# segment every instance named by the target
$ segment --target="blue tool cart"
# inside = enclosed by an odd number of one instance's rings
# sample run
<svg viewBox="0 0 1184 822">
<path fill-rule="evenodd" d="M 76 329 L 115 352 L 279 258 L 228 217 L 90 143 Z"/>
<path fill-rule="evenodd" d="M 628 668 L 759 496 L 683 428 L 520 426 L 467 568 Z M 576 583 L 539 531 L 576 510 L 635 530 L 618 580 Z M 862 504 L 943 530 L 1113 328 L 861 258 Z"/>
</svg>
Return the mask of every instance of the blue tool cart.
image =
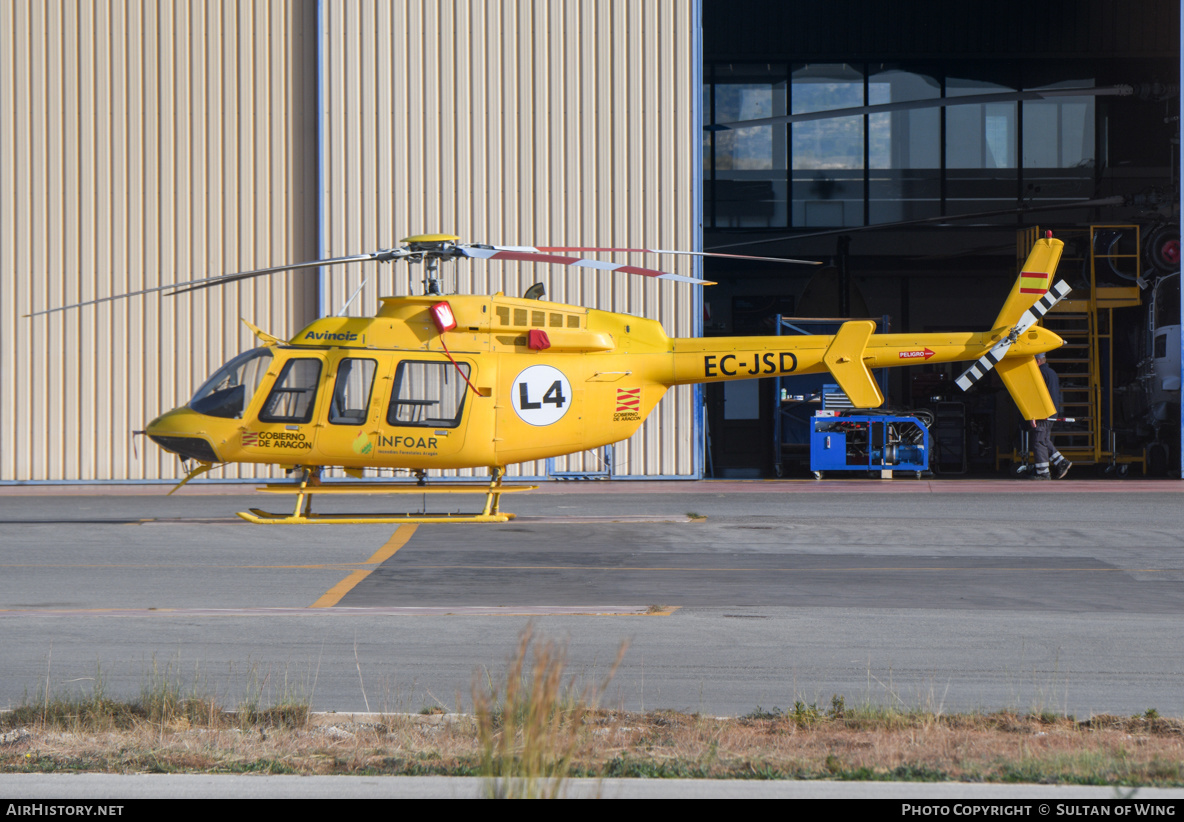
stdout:
<svg viewBox="0 0 1184 822">
<path fill-rule="evenodd" d="M 824 472 L 837 471 L 912 471 L 918 479 L 929 469 L 929 430 L 918 417 L 868 414 L 842 414 L 825 411 L 811 419 L 810 468 L 820 480 Z"/>
</svg>

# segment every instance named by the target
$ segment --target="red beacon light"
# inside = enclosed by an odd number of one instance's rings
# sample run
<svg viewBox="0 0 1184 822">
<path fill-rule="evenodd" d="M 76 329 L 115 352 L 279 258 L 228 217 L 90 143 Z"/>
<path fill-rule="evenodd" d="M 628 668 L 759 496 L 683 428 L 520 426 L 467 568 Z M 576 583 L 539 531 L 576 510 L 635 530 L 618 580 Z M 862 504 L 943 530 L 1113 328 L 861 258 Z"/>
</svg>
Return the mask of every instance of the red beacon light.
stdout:
<svg viewBox="0 0 1184 822">
<path fill-rule="evenodd" d="M 447 301 L 442 301 L 431 306 L 430 311 L 433 321 L 436 326 L 441 333 L 452 330 L 457 327 L 457 323 L 451 308 Z"/>
<path fill-rule="evenodd" d="M 431 306 L 430 312 L 433 322 L 441 334 L 457 328 L 457 322 L 448 301 L 442 301 Z M 443 337 L 441 337 L 440 342 L 445 354 L 469 387 L 479 397 L 483 396 L 480 390 L 473 384 L 449 351 Z"/>
</svg>

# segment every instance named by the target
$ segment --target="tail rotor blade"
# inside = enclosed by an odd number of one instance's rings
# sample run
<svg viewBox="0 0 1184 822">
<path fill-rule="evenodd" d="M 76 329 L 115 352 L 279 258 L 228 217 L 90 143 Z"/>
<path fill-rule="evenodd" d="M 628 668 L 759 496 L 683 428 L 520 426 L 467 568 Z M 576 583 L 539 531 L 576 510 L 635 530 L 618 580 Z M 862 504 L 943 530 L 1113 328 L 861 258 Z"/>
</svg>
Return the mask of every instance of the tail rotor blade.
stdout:
<svg viewBox="0 0 1184 822">
<path fill-rule="evenodd" d="M 988 373 L 1005 355 L 1012 343 L 1009 339 L 1005 339 L 991 349 L 958 377 L 955 381 L 959 388 L 965 392 L 973 385 Z"/>
<path fill-rule="evenodd" d="M 1023 314 L 1016 328 L 1021 334 L 1037 322 L 1055 305 L 1071 292 L 1071 288 L 1064 280 L 1056 282 L 1045 295 L 1040 298 L 1036 303 Z"/>
<path fill-rule="evenodd" d="M 957 378 L 955 382 L 965 392 L 984 376 L 1001 361 L 1017 338 L 1039 321 L 1050 309 L 1071 292 L 1071 288 L 1064 280 L 1056 282 L 1035 304 L 1024 313 L 1008 335 L 997 343 Z"/>
</svg>

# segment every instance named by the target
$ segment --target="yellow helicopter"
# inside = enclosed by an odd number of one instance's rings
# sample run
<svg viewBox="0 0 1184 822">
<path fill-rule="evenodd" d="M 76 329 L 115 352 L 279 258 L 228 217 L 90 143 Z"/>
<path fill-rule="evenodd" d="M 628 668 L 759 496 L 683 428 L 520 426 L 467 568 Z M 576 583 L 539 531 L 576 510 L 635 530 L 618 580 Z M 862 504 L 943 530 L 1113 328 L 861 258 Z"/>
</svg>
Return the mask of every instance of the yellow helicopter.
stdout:
<svg viewBox="0 0 1184 822">
<path fill-rule="evenodd" d="M 197 464 L 179 486 L 218 465 L 242 462 L 276 464 L 301 473 L 299 482 L 267 484 L 261 490 L 297 494 L 292 515 L 253 510 L 239 515 L 255 523 L 505 522 L 514 516 L 500 510 L 500 494 L 538 486 L 501 484 L 508 464 L 570 454 L 630 438 L 671 386 L 829 371 L 857 408 L 877 408 L 885 400 L 869 369 L 978 359 L 957 381 L 964 390 L 995 367 L 1026 420 L 1046 418 L 1056 413 L 1033 357 L 1061 346 L 1062 339 L 1035 323 L 1070 290 L 1062 281 L 1051 285 L 1063 245 L 1050 234 L 1036 243 L 991 330 L 978 333 L 875 334 L 873 320 L 849 320 L 832 336 L 669 338 L 656 320 L 542 301 L 541 286 L 533 286 L 524 297 L 442 294 L 436 274 L 439 262 L 463 258 L 527 261 L 618 271 L 703 285 L 705 281 L 645 268 L 567 256 L 571 252 L 630 251 L 728 256 L 643 249 L 500 246 L 460 243 L 457 236 L 440 234 L 409 236 L 401 247 L 364 254 L 230 274 L 134 292 L 175 294 L 283 271 L 362 261 L 424 263 L 428 273 L 425 295 L 382 298 L 376 317 L 321 317 L 285 342 L 247 323 L 263 344 L 232 359 L 205 382 L 187 403 L 152 420 L 145 432 L 159 446 Z M 312 513 L 312 496 L 327 493 L 475 493 L 473 485 L 424 485 L 427 469 L 490 468 L 483 511 L 473 514 L 340 515 Z M 321 471 L 337 466 L 359 479 L 364 468 L 411 469 L 421 484 L 369 483 L 321 484 Z M 37 312 L 42 314 L 133 295 L 128 294 Z"/>
</svg>

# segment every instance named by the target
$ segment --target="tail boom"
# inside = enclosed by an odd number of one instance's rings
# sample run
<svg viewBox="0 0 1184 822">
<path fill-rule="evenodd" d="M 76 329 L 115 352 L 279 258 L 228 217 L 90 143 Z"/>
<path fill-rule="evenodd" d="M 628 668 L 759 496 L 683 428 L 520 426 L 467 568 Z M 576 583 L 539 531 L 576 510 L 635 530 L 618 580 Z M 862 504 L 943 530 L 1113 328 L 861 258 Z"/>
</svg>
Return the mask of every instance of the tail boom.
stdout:
<svg viewBox="0 0 1184 822">
<path fill-rule="evenodd" d="M 841 385 L 846 381 L 835 372 L 858 374 L 859 364 L 869 369 L 965 361 L 981 355 L 984 349 L 999 341 L 991 332 L 973 332 L 906 334 L 871 334 L 861 326 L 870 321 L 850 321 L 836 335 L 754 337 L 678 338 L 673 340 L 673 368 L 667 384 L 671 386 L 732 380 L 831 372 Z M 1060 346 L 1061 338 L 1042 328 L 1034 327 L 1018 338 L 1007 356 L 1029 357 Z"/>
</svg>

